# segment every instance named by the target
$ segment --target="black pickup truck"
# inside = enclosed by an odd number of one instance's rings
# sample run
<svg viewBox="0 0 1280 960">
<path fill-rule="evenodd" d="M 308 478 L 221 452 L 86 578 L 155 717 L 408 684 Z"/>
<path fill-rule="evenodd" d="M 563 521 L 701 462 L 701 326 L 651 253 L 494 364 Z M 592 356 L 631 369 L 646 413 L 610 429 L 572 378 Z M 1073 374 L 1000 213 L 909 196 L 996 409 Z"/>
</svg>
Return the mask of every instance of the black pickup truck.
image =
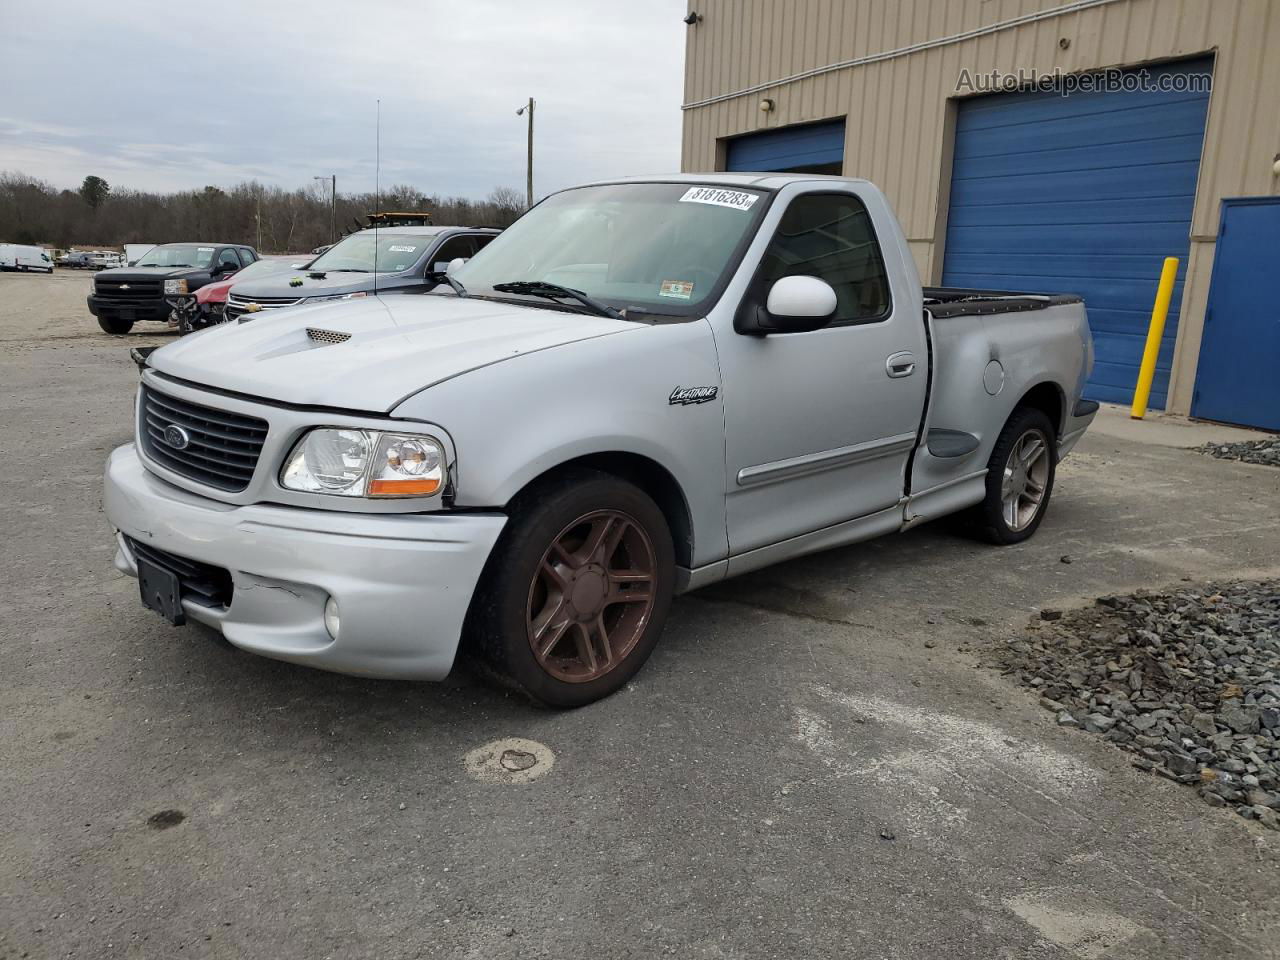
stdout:
<svg viewBox="0 0 1280 960">
<path fill-rule="evenodd" d="M 222 280 L 259 259 L 257 252 L 247 245 L 219 243 L 169 243 L 154 247 L 131 266 L 105 270 L 95 275 L 88 298 L 88 307 L 105 333 L 127 334 L 137 321 L 168 321 L 174 301 L 215 280 Z"/>
</svg>

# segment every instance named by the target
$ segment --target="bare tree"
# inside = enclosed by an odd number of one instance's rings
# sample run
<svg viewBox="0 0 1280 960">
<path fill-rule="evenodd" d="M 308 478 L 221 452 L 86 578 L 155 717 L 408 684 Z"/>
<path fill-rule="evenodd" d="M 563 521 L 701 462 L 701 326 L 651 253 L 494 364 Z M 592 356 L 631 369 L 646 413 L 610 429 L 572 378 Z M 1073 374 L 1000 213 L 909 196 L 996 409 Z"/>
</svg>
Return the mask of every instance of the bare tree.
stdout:
<svg viewBox="0 0 1280 960">
<path fill-rule="evenodd" d="M 295 191 L 248 181 L 229 187 L 213 186 L 165 194 L 111 187 L 98 177 L 87 177 L 78 191 L 61 190 L 48 183 L 19 172 L 0 172 L 0 241 L 69 245 L 118 246 L 127 242 L 160 242 L 195 240 L 238 242 L 258 245 L 266 252 L 303 252 L 331 241 L 330 198 L 325 184 L 310 182 Z M 396 184 L 383 192 L 381 210 L 428 211 L 436 224 L 508 226 L 524 211 L 523 193 L 509 186 L 497 187 L 483 200 L 429 193 L 407 184 Z M 336 205 L 339 229 L 346 234 L 363 226 L 366 216 L 376 208 L 373 193 L 338 194 Z M 97 198 L 97 207 L 90 205 L 89 197 Z"/>
</svg>

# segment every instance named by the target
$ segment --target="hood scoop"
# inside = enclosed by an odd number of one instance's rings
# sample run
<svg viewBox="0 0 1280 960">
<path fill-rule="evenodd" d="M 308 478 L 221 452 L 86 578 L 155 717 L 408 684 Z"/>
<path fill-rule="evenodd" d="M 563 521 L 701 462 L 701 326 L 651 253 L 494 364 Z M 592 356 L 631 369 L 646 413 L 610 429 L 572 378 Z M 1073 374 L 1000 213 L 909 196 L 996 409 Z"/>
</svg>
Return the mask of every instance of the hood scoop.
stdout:
<svg viewBox="0 0 1280 960">
<path fill-rule="evenodd" d="M 306 327 L 306 334 L 310 340 L 319 343 L 336 344 L 345 342 L 351 339 L 351 333 L 311 327 Z"/>
</svg>

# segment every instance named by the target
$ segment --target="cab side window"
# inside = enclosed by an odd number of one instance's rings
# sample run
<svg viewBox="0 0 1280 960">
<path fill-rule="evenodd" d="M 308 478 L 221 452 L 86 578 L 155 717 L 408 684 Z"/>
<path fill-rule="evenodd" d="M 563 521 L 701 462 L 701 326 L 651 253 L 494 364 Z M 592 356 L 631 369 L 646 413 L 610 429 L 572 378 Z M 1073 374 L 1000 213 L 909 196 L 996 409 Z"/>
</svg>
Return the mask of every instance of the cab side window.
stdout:
<svg viewBox="0 0 1280 960">
<path fill-rule="evenodd" d="M 448 238 L 432 255 L 427 268 L 428 272 L 443 272 L 450 261 L 456 258 L 469 258 L 474 255 L 475 249 L 472 237 L 461 235 Z"/>
<path fill-rule="evenodd" d="M 489 234 L 481 234 L 472 236 L 475 246 L 475 252 L 477 253 L 491 242 L 495 237 L 495 235 Z"/>
<path fill-rule="evenodd" d="M 228 267 L 232 270 L 240 270 L 241 264 L 235 253 L 234 249 L 226 248 L 219 253 L 218 264 L 219 267 Z"/>
<path fill-rule="evenodd" d="M 806 275 L 820 278 L 832 286 L 837 296 L 837 310 L 832 326 L 875 322 L 888 317 L 890 305 L 889 285 L 881 252 L 866 208 L 858 198 L 847 194 L 807 194 L 794 199 L 787 209 L 763 258 L 758 276 L 763 297 L 775 281 L 785 276 Z"/>
<path fill-rule="evenodd" d="M 248 266 L 255 262 L 257 258 L 251 250 L 247 248 L 239 248 L 239 253 L 240 259 L 244 266 Z"/>
</svg>

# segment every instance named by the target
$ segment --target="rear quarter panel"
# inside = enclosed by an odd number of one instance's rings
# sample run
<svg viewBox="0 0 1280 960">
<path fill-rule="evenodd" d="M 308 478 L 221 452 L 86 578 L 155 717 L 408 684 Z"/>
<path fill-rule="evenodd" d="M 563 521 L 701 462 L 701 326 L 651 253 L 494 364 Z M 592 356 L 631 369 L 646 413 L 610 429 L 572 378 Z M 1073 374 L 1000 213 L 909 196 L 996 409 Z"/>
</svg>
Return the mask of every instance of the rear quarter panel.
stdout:
<svg viewBox="0 0 1280 960">
<path fill-rule="evenodd" d="M 981 441 L 975 451 L 961 460 L 934 458 L 922 445 L 912 471 L 912 493 L 917 493 L 985 468 L 1000 432 L 1015 408 L 1034 387 L 1048 382 L 1058 390 L 1064 415 L 1055 426 L 1061 432 L 1065 417 L 1079 399 L 1089 372 L 1091 353 L 1087 320 L 1082 303 L 1067 303 L 1035 311 L 929 319 L 932 329 L 934 377 L 925 428 L 946 428 L 972 433 Z M 984 387 L 984 373 L 993 361 L 1004 370 L 1003 385 L 994 396 Z"/>
</svg>

